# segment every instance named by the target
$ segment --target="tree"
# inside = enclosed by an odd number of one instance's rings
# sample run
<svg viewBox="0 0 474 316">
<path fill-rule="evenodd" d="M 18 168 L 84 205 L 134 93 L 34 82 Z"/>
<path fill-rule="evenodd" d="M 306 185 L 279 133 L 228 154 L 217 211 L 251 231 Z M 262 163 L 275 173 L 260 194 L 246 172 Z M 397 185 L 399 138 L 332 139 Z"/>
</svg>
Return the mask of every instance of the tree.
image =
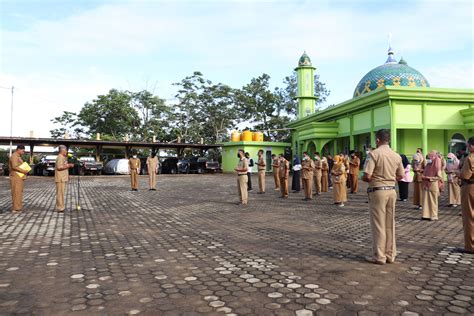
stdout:
<svg viewBox="0 0 474 316">
<path fill-rule="evenodd" d="M 51 121 L 55 124 L 59 125 L 60 127 L 50 130 L 51 138 L 62 138 L 66 133 L 72 138 L 80 138 L 84 132 L 83 128 L 78 124 L 78 118 L 76 113 L 68 111 L 64 111 L 62 115 L 54 118 Z"/>
</svg>

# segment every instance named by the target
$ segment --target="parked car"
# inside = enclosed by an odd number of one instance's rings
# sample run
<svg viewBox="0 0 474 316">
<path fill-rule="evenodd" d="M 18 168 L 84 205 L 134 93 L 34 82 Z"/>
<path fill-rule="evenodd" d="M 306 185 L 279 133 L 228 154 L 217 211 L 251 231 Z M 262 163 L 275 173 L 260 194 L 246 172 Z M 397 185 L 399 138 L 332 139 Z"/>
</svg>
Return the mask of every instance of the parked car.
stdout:
<svg viewBox="0 0 474 316">
<path fill-rule="evenodd" d="M 56 158 L 57 158 L 57 155 L 46 155 L 41 158 L 39 162 L 35 165 L 34 170 L 34 174 L 40 176 L 50 176 L 54 175 Z"/>
<path fill-rule="evenodd" d="M 183 159 L 178 162 L 178 171 L 181 173 L 194 173 L 201 174 L 205 172 L 211 172 L 215 173 L 220 169 L 220 165 L 218 161 L 213 161 L 203 157 L 192 157 L 190 158 Z"/>
<path fill-rule="evenodd" d="M 128 159 L 113 159 L 106 163 L 105 167 L 103 169 L 103 173 L 108 174 L 120 174 L 124 175 L 129 174 L 128 161 Z"/>
<path fill-rule="evenodd" d="M 79 174 L 81 175 L 90 174 L 94 174 L 98 175 L 102 173 L 103 166 L 102 162 L 98 162 L 94 157 L 80 157 L 79 160 Z"/>
<path fill-rule="evenodd" d="M 164 161 L 160 164 L 159 173 L 162 174 L 176 174 L 178 171 L 178 159 L 179 158 L 171 157 L 163 160 Z"/>
</svg>

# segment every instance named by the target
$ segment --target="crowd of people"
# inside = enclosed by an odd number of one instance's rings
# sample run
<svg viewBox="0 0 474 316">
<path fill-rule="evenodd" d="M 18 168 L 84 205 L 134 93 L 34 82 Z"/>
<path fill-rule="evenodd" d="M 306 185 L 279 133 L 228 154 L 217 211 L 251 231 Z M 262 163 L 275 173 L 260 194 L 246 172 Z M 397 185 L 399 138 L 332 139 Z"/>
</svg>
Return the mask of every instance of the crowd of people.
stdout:
<svg viewBox="0 0 474 316">
<path fill-rule="evenodd" d="M 406 155 L 396 153 L 389 147 L 390 135 L 389 130 L 379 130 L 377 134 L 377 149 L 367 149 L 362 180 L 369 183 L 368 197 L 374 248 L 373 256 L 368 260 L 374 263 L 389 263 L 394 261 L 396 253 L 394 235 L 395 231 L 394 218 L 396 200 L 408 202 L 409 184 L 413 183 L 413 203 L 416 209 L 421 210 L 421 220 L 438 220 L 438 213 L 440 192 L 447 188 L 450 208 L 462 204 L 463 225 L 465 234 L 465 244 L 464 251 L 474 252 L 474 136 L 469 139 L 467 146 L 470 152 L 469 157 L 465 152 L 449 153 L 446 160 L 440 152 L 433 150 L 425 156 L 419 147 L 410 162 Z M 348 194 L 358 194 L 359 171 L 361 166 L 360 153 L 351 151 L 348 155 L 341 153 L 333 157 L 329 155 L 322 157 L 317 151 L 314 155 L 304 152 L 301 159 L 295 155 L 292 166 L 283 154 L 272 156 L 272 165 L 274 188 L 280 192 L 280 198 L 287 199 L 289 195 L 288 183 L 290 171 L 292 171 L 292 189 L 294 193 L 304 191 L 304 201 L 311 201 L 314 195 L 319 195 L 332 189 L 333 204 L 343 207 L 348 200 Z M 239 161 L 237 168 L 240 205 L 248 205 L 248 192 L 251 188 L 251 169 L 254 164 L 248 153 L 238 150 Z M 264 153 L 261 149 L 258 153 L 259 194 L 265 194 L 265 176 L 266 164 L 263 157 Z M 398 184 L 398 199 L 397 195 L 396 184 Z"/>
</svg>

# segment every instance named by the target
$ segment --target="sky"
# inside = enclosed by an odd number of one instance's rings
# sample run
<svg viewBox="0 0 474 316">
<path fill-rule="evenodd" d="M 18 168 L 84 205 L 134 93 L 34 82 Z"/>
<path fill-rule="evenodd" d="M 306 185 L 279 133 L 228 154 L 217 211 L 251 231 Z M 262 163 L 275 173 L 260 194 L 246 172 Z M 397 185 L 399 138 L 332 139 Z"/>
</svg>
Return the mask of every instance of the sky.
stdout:
<svg viewBox="0 0 474 316">
<path fill-rule="evenodd" d="M 474 88 L 473 51 L 474 26 L 472 1 L 465 0 L 361 1 L 248 1 L 199 1 L 112 0 L 106 1 L 79 0 L 75 1 L 51 0 L 0 0 L 0 136 L 10 136 L 10 110 L 12 99 L 11 86 L 15 87 L 13 97 L 13 135 L 27 137 L 33 130 L 36 137 L 50 137 L 49 132 L 54 126 L 50 120 L 64 111 L 78 112 L 85 103 L 113 88 L 136 91 L 146 89 L 173 104 L 176 88 L 172 84 L 199 70 L 210 80 L 239 88 L 263 73 L 270 74 L 272 87 L 283 87 L 282 78 L 291 74 L 303 52 L 307 51 L 318 74 L 331 93 L 323 107 L 350 99 L 359 80 L 370 70 L 384 63 L 387 57 L 388 34 L 392 34 L 391 41 L 397 61 L 402 55 L 410 66 L 421 72 L 433 87 L 458 88 Z"/>
</svg>

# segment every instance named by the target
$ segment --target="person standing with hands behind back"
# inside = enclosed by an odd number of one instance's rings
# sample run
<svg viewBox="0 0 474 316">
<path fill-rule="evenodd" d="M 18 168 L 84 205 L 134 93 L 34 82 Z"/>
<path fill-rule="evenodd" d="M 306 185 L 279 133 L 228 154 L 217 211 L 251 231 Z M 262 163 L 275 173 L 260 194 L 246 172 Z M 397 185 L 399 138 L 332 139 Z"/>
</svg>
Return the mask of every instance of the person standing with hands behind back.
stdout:
<svg viewBox="0 0 474 316">
<path fill-rule="evenodd" d="M 258 168 L 258 172 L 259 194 L 264 194 L 265 192 L 265 171 L 266 165 L 265 160 L 263 156 L 264 155 L 264 151 L 263 150 L 259 150 L 258 153 L 258 159 L 257 164 Z"/>
<path fill-rule="evenodd" d="M 252 158 L 250 158 L 250 156 L 249 152 L 247 152 L 245 153 L 245 157 L 247 160 L 248 165 L 247 174 L 248 181 L 247 190 L 249 191 L 253 191 L 252 186 L 252 176 L 251 178 L 252 173 L 252 169 L 254 165 L 254 162 Z"/>
<path fill-rule="evenodd" d="M 274 154 L 272 154 L 272 164 L 273 170 L 272 170 L 274 178 L 275 189 L 273 190 L 278 191 L 280 190 L 279 171 L 279 163 L 280 165 L 279 158 Z"/>
<path fill-rule="evenodd" d="M 155 152 L 152 151 L 151 156 L 148 157 L 146 162 L 149 178 L 149 190 L 156 191 L 156 175 L 158 171 L 159 162 Z"/>
<path fill-rule="evenodd" d="M 279 156 L 280 161 L 279 172 L 280 184 L 281 198 L 287 199 L 288 197 L 288 185 L 289 167 L 289 163 L 281 153 Z"/>
<path fill-rule="evenodd" d="M 75 166 L 73 163 L 68 163 L 67 158 L 67 147 L 63 145 L 59 145 L 59 153 L 57 159 L 56 157 L 55 170 L 56 196 L 56 212 L 64 212 L 65 208 L 65 204 L 64 199 L 65 189 L 66 185 L 69 180 L 69 169 Z"/>
<path fill-rule="evenodd" d="M 138 174 L 140 173 L 141 163 L 139 158 L 138 158 L 136 154 L 134 154 L 129 160 L 129 170 L 131 178 L 131 187 L 132 191 L 138 191 Z"/>
<path fill-rule="evenodd" d="M 239 159 L 238 165 L 237 166 L 234 170 L 236 171 L 238 175 L 237 184 L 240 201 L 238 204 L 243 205 L 247 205 L 248 201 L 248 188 L 247 190 L 248 178 L 247 174 L 248 172 L 248 161 L 242 149 L 239 149 L 237 155 Z"/>
<path fill-rule="evenodd" d="M 401 157 L 389 147 L 390 135 L 390 130 L 383 129 L 376 132 L 376 140 L 377 148 L 369 153 L 366 159 L 364 170 L 364 174 L 362 180 L 369 183 L 368 193 L 369 199 L 370 224 L 372 233 L 372 256 L 365 259 L 372 263 L 377 264 L 394 263 L 396 255 L 395 226 L 395 211 L 397 195 L 395 188 L 395 183 L 403 178 L 404 174 L 404 170 Z"/>
</svg>

